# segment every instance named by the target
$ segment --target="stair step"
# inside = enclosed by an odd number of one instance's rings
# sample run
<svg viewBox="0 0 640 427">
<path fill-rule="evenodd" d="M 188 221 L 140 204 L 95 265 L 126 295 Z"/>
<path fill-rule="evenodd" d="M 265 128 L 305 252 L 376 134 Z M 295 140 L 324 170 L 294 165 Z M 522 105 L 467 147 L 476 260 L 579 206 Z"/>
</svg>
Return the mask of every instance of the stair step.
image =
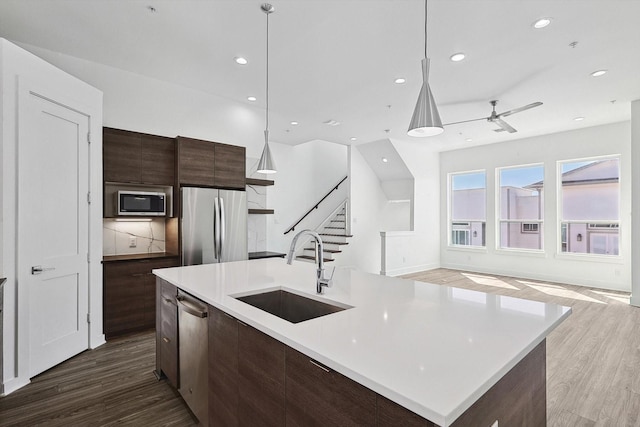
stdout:
<svg viewBox="0 0 640 427">
<path fill-rule="evenodd" d="M 323 244 L 328 245 L 345 245 L 350 244 L 347 242 L 343 242 L 327 241 L 323 241 Z"/>
<path fill-rule="evenodd" d="M 354 237 L 351 235 L 336 234 L 330 233 L 320 233 L 320 236 L 328 236 L 345 237 Z"/>
<path fill-rule="evenodd" d="M 323 252 L 328 253 L 340 253 L 343 251 L 338 250 L 323 248 Z M 313 247 L 310 248 L 308 247 L 303 249 L 306 250 L 315 251 L 315 248 Z"/>
<path fill-rule="evenodd" d="M 315 256 L 300 255 L 302 256 L 297 256 L 296 259 L 302 259 L 315 261 Z M 328 258 L 327 258 L 323 258 L 323 261 L 326 262 L 331 262 L 335 260 Z"/>
<path fill-rule="evenodd" d="M 336 219 L 332 220 L 329 222 L 344 223 L 347 221 L 343 220 L 334 220 Z"/>
<path fill-rule="evenodd" d="M 343 230 L 346 228 L 344 227 L 339 227 L 327 226 L 323 228 L 326 229 L 334 229 Z"/>
</svg>

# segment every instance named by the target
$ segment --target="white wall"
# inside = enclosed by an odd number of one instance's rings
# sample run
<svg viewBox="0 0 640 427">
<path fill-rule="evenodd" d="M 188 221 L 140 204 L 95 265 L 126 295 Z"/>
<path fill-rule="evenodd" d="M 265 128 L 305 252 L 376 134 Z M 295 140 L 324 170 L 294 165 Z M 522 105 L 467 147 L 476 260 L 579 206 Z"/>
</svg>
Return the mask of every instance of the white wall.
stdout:
<svg viewBox="0 0 640 427">
<path fill-rule="evenodd" d="M 395 148 L 400 155 L 414 177 L 411 215 L 409 228 L 410 232 L 386 233 L 386 241 L 389 246 L 385 250 L 386 258 L 383 274 L 392 275 L 406 274 L 440 267 L 440 174 L 439 157 L 438 153 L 433 151 L 428 138 L 418 138 L 411 142 L 392 141 Z"/>
<path fill-rule="evenodd" d="M 625 122 L 495 144 L 440 153 L 441 178 L 444 183 L 448 173 L 485 169 L 487 173 L 487 249 L 448 248 L 447 243 L 447 187 L 443 186 L 440 196 L 441 228 L 441 257 L 442 267 L 516 276 L 627 291 L 631 291 L 631 241 L 628 237 L 631 226 L 631 161 L 630 124 Z M 621 190 L 620 219 L 621 223 L 620 258 L 598 257 L 559 253 L 557 243 L 559 234 L 557 193 L 557 161 L 609 155 L 621 154 Z M 544 207 L 544 253 L 529 253 L 496 249 L 496 183 L 495 168 L 526 164 L 543 163 L 545 176 Z"/>
<path fill-rule="evenodd" d="M 90 166 L 90 190 L 95 200 L 102 200 L 102 108 L 102 94 L 97 90 L 10 43 L 0 38 L 0 55 L 1 59 L 0 86 L 2 97 L 1 105 L 0 168 L 0 210 L 2 219 L 0 236 L 1 240 L 0 275 L 7 278 L 4 290 L 3 329 L 3 383 L 6 394 L 29 382 L 28 311 L 28 294 L 26 286 L 20 286 L 18 279 L 22 274 L 17 271 L 18 227 L 17 209 L 19 195 L 17 189 L 19 136 L 16 131 L 18 122 L 17 108 L 18 80 L 42 87 L 65 91 L 66 98 L 83 107 L 85 112 L 90 115 L 90 128 L 93 143 L 89 146 Z M 93 348 L 103 343 L 102 324 L 102 207 L 100 203 L 92 203 L 89 209 L 89 249 L 90 253 L 89 276 L 89 309 L 92 320 L 90 327 L 89 346 Z"/>
<path fill-rule="evenodd" d="M 213 94 L 195 90 L 100 64 L 29 45 L 21 46 L 54 65 L 99 89 L 104 92 L 104 126 L 124 129 L 171 137 L 179 135 L 225 143 L 247 147 L 247 157 L 260 157 L 264 141 L 264 110 L 248 104 L 221 98 Z M 283 163 L 276 157 L 276 164 Z"/>
<path fill-rule="evenodd" d="M 341 248 L 342 252 L 334 265 L 356 268 L 362 271 L 379 274 L 381 269 L 380 257 L 381 251 L 381 245 L 379 233 L 384 227 L 382 213 L 388 204 L 388 200 L 377 176 L 357 149 L 350 149 L 350 174 L 351 184 L 350 188 L 351 234 L 355 237 L 349 240 L 349 244 Z"/>
<path fill-rule="evenodd" d="M 635 244 L 633 245 L 631 262 L 633 267 L 632 270 L 632 293 L 631 302 L 633 305 L 640 306 L 640 168 L 637 166 L 640 165 L 640 100 L 636 100 L 631 103 L 631 162 L 635 167 L 632 168 L 632 176 L 629 178 L 633 181 L 632 188 L 632 210 L 633 214 L 631 239 Z"/>
<path fill-rule="evenodd" d="M 267 215 L 266 221 L 267 233 L 267 250 L 286 253 L 295 234 L 304 229 L 316 229 L 336 207 L 348 197 L 349 180 L 343 182 L 325 201 L 297 226 L 294 232 L 284 233 L 346 176 L 349 175 L 347 146 L 321 141 L 312 141 L 307 143 L 292 147 L 281 144 L 270 144 L 278 172 L 268 178 L 275 180 L 275 185 L 267 189 L 267 204 L 276 211 L 271 215 Z M 303 245 L 302 239 L 298 245 Z"/>
</svg>

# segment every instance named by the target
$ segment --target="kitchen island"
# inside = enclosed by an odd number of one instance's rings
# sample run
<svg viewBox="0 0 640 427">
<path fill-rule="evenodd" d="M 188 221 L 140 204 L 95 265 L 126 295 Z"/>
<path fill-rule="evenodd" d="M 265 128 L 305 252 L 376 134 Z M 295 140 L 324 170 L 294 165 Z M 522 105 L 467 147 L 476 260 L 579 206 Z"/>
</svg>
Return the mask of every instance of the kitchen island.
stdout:
<svg viewBox="0 0 640 427">
<path fill-rule="evenodd" d="M 479 421 L 479 414 L 498 410 L 500 406 L 509 405 L 508 411 L 522 411 L 526 420 L 546 420 L 545 337 L 572 312 L 568 307 L 364 273 L 347 269 L 336 269 L 332 286 L 321 296 L 315 295 L 316 265 L 300 262 L 288 266 L 282 258 L 257 260 L 153 270 L 159 278 L 211 306 L 283 344 L 291 354 L 301 354 L 321 368 L 334 371 L 375 393 L 379 400 L 373 412 L 381 412 L 381 402 L 389 401 L 439 426 L 466 425 L 463 420 Z M 294 324 L 240 301 L 234 297 L 281 288 L 311 298 L 353 308 Z"/>
</svg>

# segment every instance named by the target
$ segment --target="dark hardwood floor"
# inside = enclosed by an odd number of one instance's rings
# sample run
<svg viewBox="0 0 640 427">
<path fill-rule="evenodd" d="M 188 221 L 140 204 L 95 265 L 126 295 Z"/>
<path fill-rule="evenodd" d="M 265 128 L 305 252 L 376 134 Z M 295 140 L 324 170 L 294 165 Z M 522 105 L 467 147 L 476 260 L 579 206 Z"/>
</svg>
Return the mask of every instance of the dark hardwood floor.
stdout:
<svg viewBox="0 0 640 427">
<path fill-rule="evenodd" d="M 150 331 L 111 340 L 95 350 L 89 350 L 33 378 L 31 383 L 23 388 L 0 399 L 0 426 L 109 426 L 114 425 L 137 426 L 191 426 L 196 424 L 181 398 L 164 380 L 158 381 L 153 373 L 155 366 L 155 333 Z"/>
</svg>

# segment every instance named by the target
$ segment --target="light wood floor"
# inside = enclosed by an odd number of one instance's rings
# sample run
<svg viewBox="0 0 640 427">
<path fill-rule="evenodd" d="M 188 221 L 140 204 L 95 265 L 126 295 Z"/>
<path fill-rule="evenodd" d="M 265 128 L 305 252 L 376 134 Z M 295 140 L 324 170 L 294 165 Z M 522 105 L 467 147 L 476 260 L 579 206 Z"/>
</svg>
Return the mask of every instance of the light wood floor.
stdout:
<svg viewBox="0 0 640 427">
<path fill-rule="evenodd" d="M 410 279 L 503 295 L 571 306 L 573 311 L 569 318 L 547 337 L 547 402 L 548 426 L 578 427 L 603 426 L 622 427 L 629 426 L 640 427 L 640 309 L 629 305 L 629 293 L 625 293 L 531 280 L 442 269 L 403 276 Z"/>
<path fill-rule="evenodd" d="M 629 294 L 560 284 L 442 269 L 404 276 L 410 279 L 571 306 L 574 313 L 547 338 L 547 373 L 548 425 L 552 427 L 629 426 L 640 427 L 640 308 L 628 306 Z M 0 400 L 0 426 L 97 426 L 114 425 L 147 426 L 191 426 L 194 421 L 178 394 L 163 381 L 158 382 L 152 372 L 155 361 L 155 334 L 150 332 L 110 341 L 98 349 L 85 352 L 34 378 L 32 383 Z"/>
</svg>

